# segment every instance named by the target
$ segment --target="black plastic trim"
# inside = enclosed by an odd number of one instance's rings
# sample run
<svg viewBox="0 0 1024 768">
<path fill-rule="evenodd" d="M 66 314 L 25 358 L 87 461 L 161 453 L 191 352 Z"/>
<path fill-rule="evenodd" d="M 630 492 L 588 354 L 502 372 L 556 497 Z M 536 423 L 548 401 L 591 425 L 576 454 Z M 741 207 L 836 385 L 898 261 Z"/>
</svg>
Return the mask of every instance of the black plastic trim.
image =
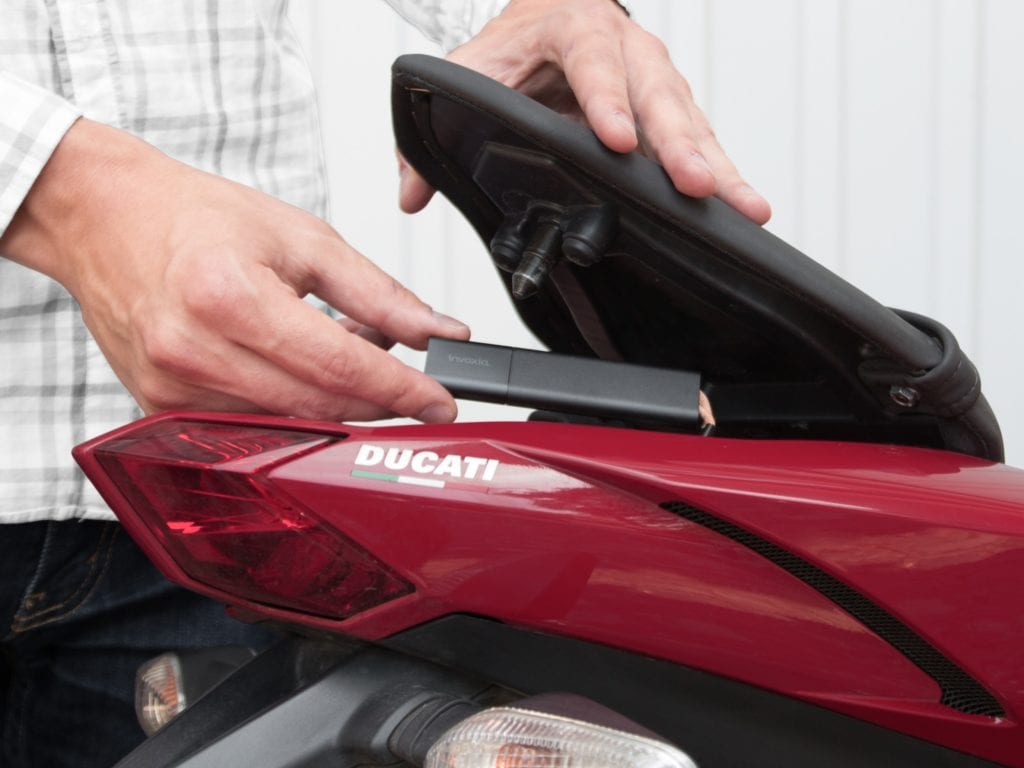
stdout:
<svg viewBox="0 0 1024 768">
<path fill-rule="evenodd" d="M 362 643 L 318 642 L 289 637 L 282 640 L 240 667 L 223 681 L 116 764 L 116 768 L 168 768 L 179 765 L 191 755 L 200 752 L 227 733 L 239 727 L 248 719 L 288 699 L 317 680 L 361 647 Z"/>
<path fill-rule="evenodd" d="M 344 648 L 318 641 L 293 638 L 279 644 L 240 669 L 120 762 L 116 768 L 293 768 L 365 768 L 398 764 L 401 758 L 392 751 L 391 737 L 401 731 L 395 742 L 420 759 L 448 722 L 443 716 L 448 712 L 465 717 L 479 709 L 492 695 L 492 686 L 409 656 L 377 648 L 354 645 Z M 447 705 L 425 723 L 418 723 L 416 715 L 440 700 Z M 410 724 L 421 726 L 406 734 Z"/>
<path fill-rule="evenodd" d="M 990 768 L 997 764 L 759 688 L 680 665 L 589 642 L 522 629 L 475 616 L 451 615 L 384 640 L 386 646 L 486 679 L 528 695 L 559 690 L 584 696 L 633 720 L 677 745 L 703 768 L 737 768 L 775 766 L 790 768 L 877 768 L 881 766 L 927 766 L 931 768 Z"/>
</svg>

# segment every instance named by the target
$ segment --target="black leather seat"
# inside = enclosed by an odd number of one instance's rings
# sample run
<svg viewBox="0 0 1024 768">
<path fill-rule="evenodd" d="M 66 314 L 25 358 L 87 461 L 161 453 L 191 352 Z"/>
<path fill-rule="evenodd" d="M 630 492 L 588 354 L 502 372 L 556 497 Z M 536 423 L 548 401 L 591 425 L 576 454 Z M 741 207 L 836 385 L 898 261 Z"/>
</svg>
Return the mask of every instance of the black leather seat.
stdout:
<svg viewBox="0 0 1024 768">
<path fill-rule="evenodd" d="M 937 447 L 1000 461 L 1004 455 L 998 424 L 981 391 L 978 373 L 947 330 L 929 318 L 889 309 L 718 200 L 694 200 L 679 194 L 659 166 L 640 154 L 620 155 L 605 149 L 588 129 L 485 77 L 436 58 L 415 55 L 398 58 L 393 67 L 393 121 L 399 148 L 420 173 L 458 206 L 492 250 L 510 294 L 518 268 L 516 310 L 543 343 L 555 351 L 699 371 L 718 418 L 718 434 L 728 436 L 872 441 Z"/>
</svg>

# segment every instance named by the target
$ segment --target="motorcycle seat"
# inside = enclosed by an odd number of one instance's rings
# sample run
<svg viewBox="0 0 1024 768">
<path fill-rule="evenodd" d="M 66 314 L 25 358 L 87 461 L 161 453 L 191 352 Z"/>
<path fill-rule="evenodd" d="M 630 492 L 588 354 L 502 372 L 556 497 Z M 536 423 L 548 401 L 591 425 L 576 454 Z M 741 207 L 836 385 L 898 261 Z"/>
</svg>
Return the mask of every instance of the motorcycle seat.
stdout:
<svg viewBox="0 0 1024 768">
<path fill-rule="evenodd" d="M 978 373 L 947 329 L 929 317 L 887 308 L 834 273 L 715 198 L 695 199 L 678 193 L 660 166 L 640 153 L 618 154 L 604 147 L 588 128 L 478 73 L 430 56 L 408 55 L 393 63 L 392 105 L 394 129 L 399 149 L 416 170 L 462 212 L 483 240 L 522 320 L 551 351 L 699 372 L 718 421 L 717 434 L 730 437 L 852 440 L 927 446 L 1002 461 L 1003 449 L 998 423 L 982 393 Z"/>
</svg>

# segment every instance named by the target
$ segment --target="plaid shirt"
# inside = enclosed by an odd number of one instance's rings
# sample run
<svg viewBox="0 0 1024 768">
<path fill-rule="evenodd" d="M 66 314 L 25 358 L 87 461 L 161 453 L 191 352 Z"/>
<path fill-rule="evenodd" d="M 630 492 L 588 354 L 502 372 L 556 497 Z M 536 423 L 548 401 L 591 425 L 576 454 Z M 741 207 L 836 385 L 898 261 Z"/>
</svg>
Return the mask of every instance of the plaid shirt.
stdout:
<svg viewBox="0 0 1024 768">
<path fill-rule="evenodd" d="M 5 0 L 0 13 L 0 226 L 2 234 L 58 142 L 79 114 L 130 131 L 177 159 L 262 190 L 323 217 L 326 213 L 325 177 L 312 78 L 289 24 L 286 0 Z M 111 513 L 74 464 L 69 452 L 75 444 L 140 416 L 140 410 L 116 378 L 84 326 L 77 303 L 59 284 L 0 256 L 0 494 L 0 523 L 73 518 L 110 519 Z M 431 38 L 450 48 L 469 37 L 505 3 L 493 0 L 388 0 L 389 4 Z"/>
</svg>

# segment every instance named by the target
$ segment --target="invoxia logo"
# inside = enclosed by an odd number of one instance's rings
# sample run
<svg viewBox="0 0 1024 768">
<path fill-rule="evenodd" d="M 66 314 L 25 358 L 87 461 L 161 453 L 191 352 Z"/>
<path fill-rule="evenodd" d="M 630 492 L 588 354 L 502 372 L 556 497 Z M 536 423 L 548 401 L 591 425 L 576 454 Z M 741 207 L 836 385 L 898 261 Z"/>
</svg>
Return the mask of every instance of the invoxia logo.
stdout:
<svg viewBox="0 0 1024 768">
<path fill-rule="evenodd" d="M 411 472 L 415 474 L 394 474 L 378 471 L 352 470 L 353 476 L 386 481 L 437 487 L 445 487 L 445 478 L 456 480 L 479 480 L 485 482 L 491 481 L 500 465 L 500 460 L 454 454 L 441 455 L 431 450 L 415 451 L 408 448 L 387 448 L 367 443 L 362 443 L 353 462 L 357 467 L 378 468 L 395 472 Z"/>
<path fill-rule="evenodd" d="M 448 362 L 481 367 L 491 367 L 488 359 L 480 357 L 461 356 L 449 353 L 448 356 Z"/>
</svg>

